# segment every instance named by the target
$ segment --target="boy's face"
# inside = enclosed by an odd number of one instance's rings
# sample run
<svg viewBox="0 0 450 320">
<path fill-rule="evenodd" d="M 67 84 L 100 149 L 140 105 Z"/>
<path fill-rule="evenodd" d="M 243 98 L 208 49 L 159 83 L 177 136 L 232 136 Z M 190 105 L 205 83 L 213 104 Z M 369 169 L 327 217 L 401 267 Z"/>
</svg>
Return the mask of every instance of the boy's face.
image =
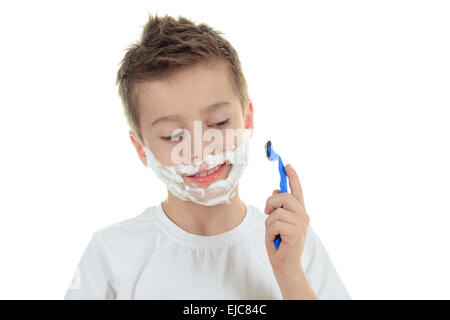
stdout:
<svg viewBox="0 0 450 320">
<path fill-rule="evenodd" d="M 196 162 L 196 156 L 205 157 L 204 149 L 210 145 L 207 150 L 211 150 L 211 144 L 224 146 L 218 153 L 230 148 L 230 139 L 225 140 L 226 130 L 244 128 L 253 129 L 253 108 L 250 102 L 244 115 L 239 98 L 233 91 L 230 77 L 224 60 L 210 64 L 201 63 L 182 70 L 172 75 L 171 80 L 162 80 L 148 81 L 138 84 L 136 97 L 140 115 L 140 127 L 144 142 L 151 150 L 157 160 L 167 166 L 179 164 L 174 161 L 172 150 L 177 144 L 190 142 L 190 164 Z M 202 184 L 206 185 L 227 177 L 232 165 L 231 163 L 225 163 L 219 171 L 220 175 L 213 180 L 206 178 Z M 220 130 L 224 140 L 218 144 L 215 138 L 205 138 L 204 132 L 211 129 Z M 130 131 L 130 136 L 141 160 L 146 165 L 147 163 L 146 156 L 142 147 L 133 137 Z M 183 176 L 185 183 L 198 183 L 197 179 Z M 202 130 L 202 134 L 198 134 L 199 126 Z M 216 154 L 216 150 L 207 153 Z M 232 144 L 236 145 L 233 138 Z M 186 150 L 182 149 L 181 154 Z"/>
</svg>

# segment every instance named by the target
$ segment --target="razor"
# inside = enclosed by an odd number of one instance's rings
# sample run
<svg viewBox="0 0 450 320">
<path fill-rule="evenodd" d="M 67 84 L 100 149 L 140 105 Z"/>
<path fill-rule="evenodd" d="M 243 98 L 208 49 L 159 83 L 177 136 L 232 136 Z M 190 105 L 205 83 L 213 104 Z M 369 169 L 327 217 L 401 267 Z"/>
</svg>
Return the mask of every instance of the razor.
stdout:
<svg viewBox="0 0 450 320">
<path fill-rule="evenodd" d="M 284 165 L 281 158 L 273 149 L 271 141 L 269 140 L 265 145 L 266 156 L 270 161 L 274 161 L 278 160 L 278 169 L 280 176 L 280 193 L 284 193 L 288 191 L 287 188 L 287 180 Z M 281 240 L 281 239 L 280 235 L 277 235 L 274 241 L 274 245 L 277 250 L 278 250 Z"/>
</svg>

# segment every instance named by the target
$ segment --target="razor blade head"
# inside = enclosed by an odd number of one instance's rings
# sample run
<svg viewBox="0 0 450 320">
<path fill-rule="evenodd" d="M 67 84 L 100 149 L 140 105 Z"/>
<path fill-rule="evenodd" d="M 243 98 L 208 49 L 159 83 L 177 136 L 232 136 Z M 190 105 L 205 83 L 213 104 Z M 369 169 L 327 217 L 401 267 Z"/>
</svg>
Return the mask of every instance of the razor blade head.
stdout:
<svg viewBox="0 0 450 320">
<path fill-rule="evenodd" d="M 270 139 L 265 145 L 266 156 L 268 160 L 269 159 L 270 161 L 271 151 L 272 151 L 271 148 L 272 150 L 271 145 L 272 145 Z"/>
</svg>

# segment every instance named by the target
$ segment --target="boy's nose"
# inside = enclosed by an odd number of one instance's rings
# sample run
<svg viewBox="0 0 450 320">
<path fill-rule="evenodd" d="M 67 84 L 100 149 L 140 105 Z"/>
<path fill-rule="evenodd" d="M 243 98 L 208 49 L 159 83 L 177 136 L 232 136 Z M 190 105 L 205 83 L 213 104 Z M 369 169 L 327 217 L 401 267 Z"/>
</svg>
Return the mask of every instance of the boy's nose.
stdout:
<svg viewBox="0 0 450 320">
<path fill-rule="evenodd" d="M 207 155 L 212 154 L 216 154 L 222 152 L 222 150 L 217 150 L 221 148 L 221 144 L 223 144 L 223 138 L 220 130 L 209 128 L 201 121 L 195 121 L 194 124 L 193 130 L 190 135 L 191 139 L 191 149 L 192 161 L 195 162 L 203 160 Z"/>
<path fill-rule="evenodd" d="M 220 141 L 217 139 L 222 139 L 220 137 L 209 139 L 202 137 L 194 137 L 191 146 L 191 151 L 192 157 L 194 162 L 203 160 L 208 154 L 214 155 L 222 152 L 223 151 L 218 149 L 221 148 Z"/>
</svg>

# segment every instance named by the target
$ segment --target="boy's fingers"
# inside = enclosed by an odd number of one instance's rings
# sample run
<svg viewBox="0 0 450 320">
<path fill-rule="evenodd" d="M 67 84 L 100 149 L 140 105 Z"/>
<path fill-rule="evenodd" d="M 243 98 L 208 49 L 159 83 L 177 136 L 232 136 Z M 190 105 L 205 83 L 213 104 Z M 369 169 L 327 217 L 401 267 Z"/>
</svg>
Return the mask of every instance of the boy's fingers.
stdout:
<svg viewBox="0 0 450 320">
<path fill-rule="evenodd" d="M 282 193 L 280 194 L 274 194 L 267 199 L 265 208 L 264 212 L 267 214 L 271 214 L 275 209 L 282 207 L 290 211 L 295 212 L 303 212 L 304 209 L 301 203 L 290 193 Z"/>
<path fill-rule="evenodd" d="M 305 208 L 302 189 L 301 186 L 300 181 L 296 172 L 293 168 L 291 164 L 289 164 L 285 166 L 285 170 L 287 175 L 289 179 L 289 183 L 291 191 L 295 198 L 302 204 L 303 208 Z"/>
<path fill-rule="evenodd" d="M 275 189 L 272 194 L 273 196 L 275 194 L 280 193 L 280 189 Z"/>
<path fill-rule="evenodd" d="M 299 222 L 298 221 L 297 215 L 293 214 L 289 211 L 283 208 L 277 208 L 266 218 L 265 225 L 267 229 L 272 223 L 276 221 L 280 221 L 288 223 L 295 225 Z"/>
<path fill-rule="evenodd" d="M 284 237 L 282 236 L 287 236 L 294 235 L 296 232 L 296 226 L 292 224 L 285 222 L 280 221 L 276 221 L 266 228 L 266 240 L 270 242 L 272 244 L 275 239 L 277 235 L 280 235 L 282 239 Z"/>
</svg>

